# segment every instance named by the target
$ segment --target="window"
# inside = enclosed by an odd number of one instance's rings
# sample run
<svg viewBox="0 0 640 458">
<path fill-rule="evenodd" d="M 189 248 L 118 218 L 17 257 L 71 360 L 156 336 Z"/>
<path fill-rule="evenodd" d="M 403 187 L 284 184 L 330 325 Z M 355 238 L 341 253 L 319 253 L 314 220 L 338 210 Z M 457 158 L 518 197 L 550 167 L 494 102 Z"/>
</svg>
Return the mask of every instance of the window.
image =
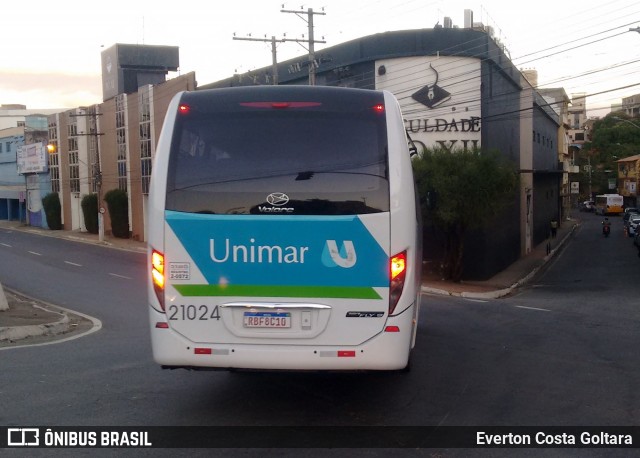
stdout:
<svg viewBox="0 0 640 458">
<path fill-rule="evenodd" d="M 52 192 L 59 193 L 61 192 L 60 183 L 59 158 L 58 146 L 57 123 L 49 123 L 48 128 L 49 143 L 54 147 L 54 152 L 48 154 L 49 162 L 49 166 L 52 188 Z"/>
<path fill-rule="evenodd" d="M 70 192 L 75 193 L 80 193 L 79 158 L 77 130 L 77 118 L 74 116 L 69 116 L 68 133 L 68 150 L 69 166 L 70 188 Z"/>
<path fill-rule="evenodd" d="M 139 97 L 140 115 L 139 124 L 140 132 L 140 144 L 142 191 L 144 195 L 148 196 L 152 165 L 152 160 L 151 107 L 151 88 L 139 88 Z"/>
<path fill-rule="evenodd" d="M 283 111 L 245 108 L 224 112 L 195 114 L 178 121 L 174 132 L 167 186 L 166 208 L 183 212 L 226 214 L 261 214 L 260 208 L 271 193 L 284 192 L 294 213 L 309 215 L 341 215 L 389 211 L 389 195 L 387 173 L 387 146 L 385 118 L 371 111 L 351 112 L 296 109 Z M 252 134 L 247 136 L 247 126 L 253 126 Z"/>
<path fill-rule="evenodd" d="M 126 94 L 121 94 L 116 97 L 116 132 L 117 154 L 118 187 L 121 190 L 128 191 L 127 178 L 127 164 L 128 154 L 126 136 Z"/>
</svg>

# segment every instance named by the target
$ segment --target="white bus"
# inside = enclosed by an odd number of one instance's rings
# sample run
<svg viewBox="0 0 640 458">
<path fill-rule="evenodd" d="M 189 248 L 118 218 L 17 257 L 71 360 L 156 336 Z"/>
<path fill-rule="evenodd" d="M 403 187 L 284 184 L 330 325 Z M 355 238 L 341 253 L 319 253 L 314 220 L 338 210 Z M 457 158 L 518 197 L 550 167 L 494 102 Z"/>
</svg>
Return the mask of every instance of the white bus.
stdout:
<svg viewBox="0 0 640 458">
<path fill-rule="evenodd" d="M 420 299 L 421 253 L 421 226 L 408 146 L 399 105 L 391 93 L 356 89 L 296 86 L 215 89 L 180 93 L 171 101 L 157 148 L 149 198 L 149 273 L 148 294 L 153 357 L 163 368 L 301 370 L 401 370 L 408 366 L 410 351 L 414 347 Z"/>
<path fill-rule="evenodd" d="M 604 194 L 602 195 L 597 195 L 595 202 L 596 213 L 603 215 L 608 215 L 612 214 L 615 215 L 623 213 L 623 196 L 616 194 Z"/>
</svg>

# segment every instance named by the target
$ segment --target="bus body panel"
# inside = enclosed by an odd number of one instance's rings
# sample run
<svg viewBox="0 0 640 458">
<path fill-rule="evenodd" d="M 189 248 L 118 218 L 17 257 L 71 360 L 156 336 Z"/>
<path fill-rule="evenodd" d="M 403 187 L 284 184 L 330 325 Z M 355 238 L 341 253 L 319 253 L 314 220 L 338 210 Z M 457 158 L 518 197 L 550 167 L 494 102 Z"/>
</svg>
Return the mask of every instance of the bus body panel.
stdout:
<svg viewBox="0 0 640 458">
<path fill-rule="evenodd" d="M 311 370 L 393 370 L 405 368 L 415 342 L 420 296 L 421 256 L 421 228 L 406 135 L 398 102 L 389 92 L 297 87 L 201 91 L 177 94 L 171 102 L 159 140 L 153 169 L 149 203 L 149 263 L 153 264 L 153 253 L 162 254 L 164 286 L 159 292 L 150 268 L 148 290 L 152 348 L 155 361 L 164 367 Z M 186 160 L 176 164 L 176 153 L 185 155 L 184 134 L 180 111 L 185 100 L 194 107 L 231 107 L 230 119 L 236 116 L 235 100 L 248 100 L 250 117 L 279 97 L 290 98 L 312 116 L 317 99 L 329 107 L 343 103 L 355 114 L 345 114 L 340 126 L 361 116 L 357 104 L 379 98 L 385 108 L 377 139 L 384 142 L 386 194 L 381 194 L 375 166 L 365 166 L 361 173 L 348 172 L 349 177 L 303 168 L 286 189 L 303 214 L 256 214 L 261 205 L 243 206 L 237 215 L 230 202 L 240 195 L 243 200 L 254 182 L 241 177 L 216 184 L 206 182 L 205 166 L 186 167 Z M 405 280 L 401 296 L 390 313 L 390 258 L 401 252 L 406 258 Z M 324 206 L 330 197 L 305 194 L 307 188 L 316 189 L 329 175 L 347 199 L 325 214 Z M 264 118 L 266 139 L 275 157 L 290 146 L 270 136 L 277 126 L 268 110 Z M 268 201 L 279 190 L 280 175 L 266 171 L 259 193 Z M 344 151 L 332 157 L 334 162 L 358 151 L 347 137 Z M 312 152 L 315 145 L 326 150 L 325 139 L 318 136 L 300 150 Z M 219 146 L 216 158 L 230 164 L 230 155 Z M 178 190 L 171 182 L 180 173 L 187 177 Z M 232 175 L 244 172 L 247 162 L 228 169 Z M 334 136 L 339 139 L 350 135 L 346 127 Z M 201 142 L 196 153 L 188 153 L 198 160 L 202 154 Z M 325 121 L 320 115 L 317 128 L 321 131 Z M 198 211 L 211 203 L 213 211 Z M 192 175 L 195 189 L 187 189 Z M 360 134 L 355 141 L 370 140 Z M 272 117 L 283 116 L 280 109 Z"/>
<path fill-rule="evenodd" d="M 167 212 L 165 229 L 166 245 L 165 255 L 166 271 L 165 305 L 171 329 L 195 342 L 228 343 L 310 344 L 333 345 L 339 344 L 354 345 L 360 344 L 382 330 L 388 310 L 389 214 L 385 213 L 367 215 L 334 217 L 318 216 L 237 216 L 195 215 Z M 283 327 L 265 328 L 248 326 L 245 315 L 257 318 L 279 311 L 282 315 Z M 366 228 L 362 221 L 368 221 L 370 226 L 379 228 L 377 240 Z M 329 246 L 337 248 L 338 252 L 332 253 Z"/>
</svg>

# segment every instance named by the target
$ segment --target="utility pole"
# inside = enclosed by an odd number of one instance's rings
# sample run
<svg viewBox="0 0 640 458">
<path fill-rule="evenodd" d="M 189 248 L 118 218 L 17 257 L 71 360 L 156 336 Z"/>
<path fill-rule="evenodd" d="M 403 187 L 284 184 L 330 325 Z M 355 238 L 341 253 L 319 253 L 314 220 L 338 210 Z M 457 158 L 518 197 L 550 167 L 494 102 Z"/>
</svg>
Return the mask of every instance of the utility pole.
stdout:
<svg viewBox="0 0 640 458">
<path fill-rule="evenodd" d="M 287 42 L 298 42 L 302 41 L 298 39 L 278 38 L 272 35 L 271 39 L 267 38 L 237 37 L 234 33 L 233 40 L 251 41 L 266 42 L 271 42 L 272 61 L 273 85 L 278 85 L 278 81 L 277 56 L 276 45 L 279 41 L 280 43 Z"/>
<path fill-rule="evenodd" d="M 316 81 L 315 74 L 316 67 L 314 45 L 316 43 L 327 43 L 322 40 L 314 40 L 314 23 L 313 21 L 314 15 L 323 15 L 327 14 L 323 12 L 316 12 L 310 7 L 306 12 L 302 10 L 301 11 L 280 9 L 282 13 L 291 13 L 295 14 L 302 19 L 308 24 L 308 40 L 290 40 L 293 41 L 302 42 L 310 44 L 308 48 L 309 55 L 308 63 L 309 65 L 309 85 L 314 86 Z M 302 15 L 307 14 L 307 20 Z"/>
<path fill-rule="evenodd" d="M 90 109 L 88 113 L 78 114 L 72 114 L 71 117 L 85 117 L 90 120 L 89 133 L 79 132 L 76 136 L 85 136 L 92 137 L 95 142 L 95 156 L 91 162 L 91 177 L 94 181 L 95 187 L 97 191 L 98 207 L 98 238 L 100 242 L 104 241 L 104 209 L 102 205 L 102 178 L 100 154 L 99 139 L 104 133 L 99 132 L 98 118 L 102 114 Z M 50 154 L 56 150 L 49 150 Z"/>
<path fill-rule="evenodd" d="M 278 85 L 278 76 L 277 61 L 276 46 L 276 42 L 292 41 L 294 40 L 280 39 L 277 40 L 274 35 L 270 39 L 264 38 L 238 37 L 236 37 L 234 33 L 233 40 L 255 41 L 264 42 L 271 42 L 272 61 L 273 85 Z"/>
</svg>

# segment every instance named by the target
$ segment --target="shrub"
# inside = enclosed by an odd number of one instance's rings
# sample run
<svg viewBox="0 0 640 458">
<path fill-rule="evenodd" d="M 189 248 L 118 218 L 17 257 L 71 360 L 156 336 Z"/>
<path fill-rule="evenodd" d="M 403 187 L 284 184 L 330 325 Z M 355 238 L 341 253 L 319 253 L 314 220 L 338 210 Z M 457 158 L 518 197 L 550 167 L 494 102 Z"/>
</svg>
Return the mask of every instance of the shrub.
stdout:
<svg viewBox="0 0 640 458">
<path fill-rule="evenodd" d="M 81 206 L 83 211 L 85 226 L 88 232 L 94 234 L 98 234 L 98 201 L 97 194 L 89 194 L 84 196 L 81 202 Z"/>
<path fill-rule="evenodd" d="M 111 227 L 113 236 L 120 238 L 129 238 L 128 203 L 127 193 L 125 191 L 118 189 L 114 189 L 109 191 L 105 194 L 104 199 L 106 201 L 111 221 Z"/>
<path fill-rule="evenodd" d="M 494 222 L 497 215 L 514 202 L 517 197 L 519 174 L 516 166 L 495 151 L 428 149 L 412 162 L 417 187 L 421 202 L 423 219 L 426 227 L 430 223 L 444 234 L 444 253 L 441 265 L 444 278 L 459 282 L 463 273 L 463 258 L 464 240 L 468 229 L 487 229 Z M 431 197 L 438 196 L 435 203 Z"/>
<path fill-rule="evenodd" d="M 43 207 L 44 208 L 48 226 L 52 230 L 62 230 L 62 222 L 61 205 L 58 193 L 49 193 L 42 199 Z"/>
</svg>

